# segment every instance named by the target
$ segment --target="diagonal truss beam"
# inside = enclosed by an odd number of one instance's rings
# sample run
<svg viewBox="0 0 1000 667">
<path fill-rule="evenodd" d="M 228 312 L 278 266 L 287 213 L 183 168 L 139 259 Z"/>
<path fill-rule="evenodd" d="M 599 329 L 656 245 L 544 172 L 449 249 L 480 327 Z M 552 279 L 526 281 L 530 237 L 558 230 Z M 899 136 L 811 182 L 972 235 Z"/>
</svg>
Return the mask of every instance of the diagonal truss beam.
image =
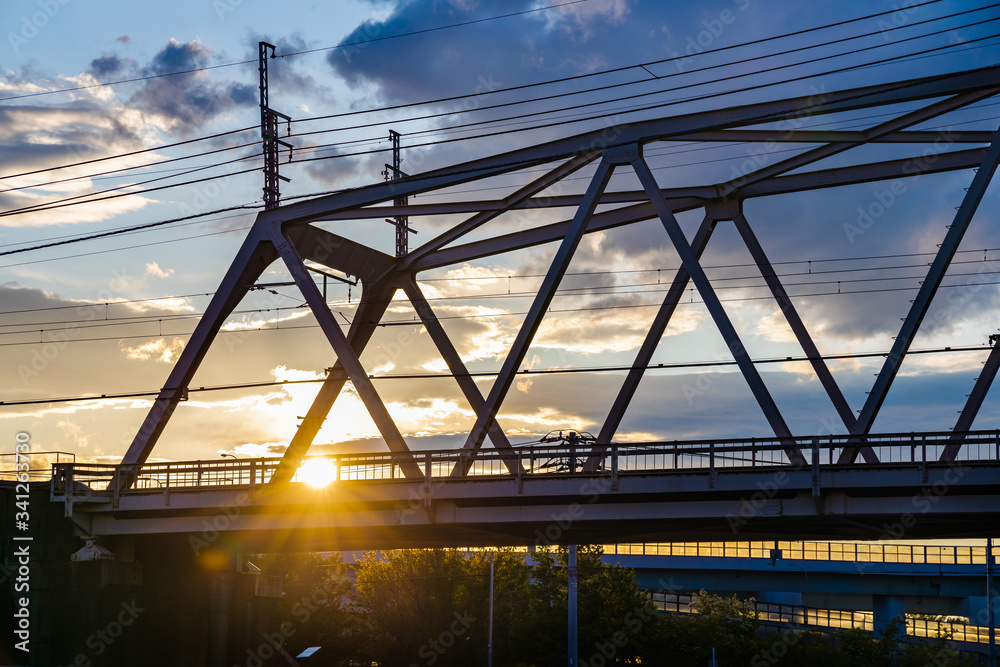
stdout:
<svg viewBox="0 0 1000 667">
<path fill-rule="evenodd" d="M 792 435 L 763 380 L 749 356 L 704 271 L 694 254 L 672 212 L 667 204 L 653 175 L 642 157 L 637 155 L 632 165 L 681 259 L 735 360 L 776 436 L 783 439 L 791 439 Z M 791 463 L 798 465 L 804 464 L 805 460 L 800 451 L 791 443 L 785 450 Z"/>
<path fill-rule="evenodd" d="M 269 241 L 258 233 L 252 232 L 247 237 L 171 371 L 164 387 L 154 401 L 143 423 L 122 459 L 122 464 L 142 464 L 146 461 L 178 404 L 185 394 L 194 375 L 223 324 L 257 279 L 277 257 L 277 253 Z M 125 485 L 131 484 L 132 480 L 126 480 Z"/>
<path fill-rule="evenodd" d="M 444 329 L 415 281 L 411 280 L 403 283 L 403 289 L 413 306 L 472 409 L 477 414 L 482 412 L 485 401 L 476 384 Z M 514 455 L 509 441 L 498 422 L 494 418 L 488 428 L 488 434 L 509 472 L 519 474 L 523 472 L 523 467 L 518 457 Z"/>
<path fill-rule="evenodd" d="M 985 149 L 969 149 L 936 154 L 932 163 L 917 157 L 775 177 L 746 187 L 739 193 L 742 198 L 770 196 L 891 179 L 912 177 L 917 173 L 923 175 L 976 167 L 982 162 Z M 530 229 L 442 249 L 423 258 L 412 267 L 419 272 L 556 241 L 564 236 L 571 221 L 562 221 Z M 602 197 L 602 203 L 644 202 L 594 215 L 587 229 L 588 234 L 655 218 L 657 214 L 643 192 L 610 193 Z M 703 207 L 706 201 L 715 197 L 715 188 L 710 186 L 661 190 L 672 211 L 679 213 Z M 582 198 L 575 196 L 551 197 L 549 205 L 578 206 Z M 534 200 L 528 200 L 527 204 L 536 205 Z"/>
<path fill-rule="evenodd" d="M 270 484 L 279 484 L 290 481 L 322 427 L 348 379 L 342 363 L 338 357 L 328 374 L 290 442 L 270 480 Z M 371 287 L 365 286 L 347 336 L 347 340 L 354 354 L 360 357 L 377 327 L 377 323 L 389 306 L 395 287 L 381 284 Z"/>
<path fill-rule="evenodd" d="M 604 455 L 607 445 L 611 442 L 638 387 L 675 310 L 687 288 L 690 277 L 686 266 L 682 264 L 677 271 L 650 327 L 597 438 L 597 442 L 585 464 L 585 470 L 593 472 Z M 716 221 L 707 215 L 699 227 L 691 244 L 691 250 L 695 259 L 699 261 L 715 228 Z"/>
<path fill-rule="evenodd" d="M 483 406 L 477 414 L 476 421 L 463 448 L 477 453 L 501 405 L 523 360 L 546 311 L 578 245 L 584 234 L 588 223 L 613 172 L 614 163 L 607 150 L 591 180 L 584 198 L 565 237 L 559 247 L 534 300 Z M 463 477 L 471 466 L 471 459 L 461 459 L 452 471 L 452 476 Z"/>
<path fill-rule="evenodd" d="M 361 298 L 347 335 L 352 351 L 359 357 L 365 349 L 386 309 L 396 288 L 383 277 L 396 262 L 394 258 L 318 228 L 307 226 L 290 230 L 290 237 L 304 258 L 360 278 L 363 286 Z M 293 436 L 270 480 L 275 485 L 290 481 L 321 429 L 348 378 L 341 362 L 337 358 Z"/>
<path fill-rule="evenodd" d="M 961 440 L 971 428 L 981 406 L 1000 367 L 1000 342 L 995 341 L 995 336 L 991 336 L 992 348 L 982 371 L 976 380 L 973 390 L 969 395 L 966 403 L 955 425 L 952 440 Z M 955 460 L 962 446 L 961 444 L 949 444 L 944 448 L 940 460 L 944 462 L 950 462 Z"/>
<path fill-rule="evenodd" d="M 854 414 L 811 337 L 758 240 L 742 212 L 732 218 L 736 228 L 742 237 L 780 309 L 811 364 L 816 374 L 848 430 L 853 427 L 855 420 Z"/>
<path fill-rule="evenodd" d="M 625 146 L 652 141 L 682 139 L 689 133 L 743 127 L 774 121 L 795 120 L 806 114 L 813 116 L 953 95 L 1000 85 L 1000 66 L 979 69 L 741 106 L 715 109 L 666 118 L 634 122 L 596 130 L 393 181 L 345 191 L 262 212 L 258 218 L 269 223 L 280 222 L 288 226 L 296 226 L 320 219 L 324 216 L 402 197 L 498 175 L 578 155 L 594 146 Z M 609 143 L 609 131 L 615 139 Z"/>
<path fill-rule="evenodd" d="M 969 188 L 922 283 L 869 395 L 852 432 L 856 434 L 868 434 L 891 385 L 940 285 L 947 270 L 997 168 L 1000 157 L 1000 131 L 998 131 Z M 845 448 L 839 459 L 841 463 L 854 461 L 858 452 L 858 448 Z"/>
<path fill-rule="evenodd" d="M 812 149 L 769 166 L 765 166 L 744 176 L 716 185 L 720 198 L 725 199 L 747 186 L 773 177 L 835 155 L 872 141 L 902 129 L 931 119 L 989 97 L 997 93 L 997 89 L 988 89 L 965 92 L 937 102 L 885 122 L 862 132 L 862 139 L 852 142 L 832 143 Z"/>
<path fill-rule="evenodd" d="M 520 188 L 512 194 L 501 200 L 499 208 L 481 212 L 464 222 L 454 227 L 409 253 L 404 260 L 404 265 L 407 269 L 431 252 L 437 251 L 488 222 L 518 206 L 533 196 L 570 175 L 591 162 L 598 156 L 600 152 L 592 151 L 576 156 L 527 185 Z"/>
<path fill-rule="evenodd" d="M 299 253 L 284 235 L 277 224 L 271 227 L 272 241 L 334 350 L 340 362 L 358 393 L 390 451 L 397 453 L 408 453 L 409 449 L 362 365 L 302 262 Z M 400 466 L 406 478 L 420 479 L 424 475 L 411 457 L 401 461 Z"/>
</svg>

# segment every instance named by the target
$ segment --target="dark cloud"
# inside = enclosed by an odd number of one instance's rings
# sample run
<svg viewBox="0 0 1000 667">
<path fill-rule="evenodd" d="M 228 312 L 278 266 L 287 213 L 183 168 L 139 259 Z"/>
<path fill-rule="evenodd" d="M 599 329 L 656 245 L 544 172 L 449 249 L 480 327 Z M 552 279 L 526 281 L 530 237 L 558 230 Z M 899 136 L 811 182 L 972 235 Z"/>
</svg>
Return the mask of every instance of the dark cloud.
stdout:
<svg viewBox="0 0 1000 667">
<path fill-rule="evenodd" d="M 286 96 L 303 94 L 312 97 L 322 97 L 330 92 L 317 81 L 309 70 L 309 61 L 304 58 L 285 58 L 284 55 L 306 51 L 317 45 L 307 42 L 299 33 L 281 37 L 275 40 L 258 33 L 251 33 L 248 41 L 255 47 L 245 55 L 247 59 L 258 59 L 257 44 L 262 41 L 275 45 L 275 57 L 269 61 L 268 74 L 269 91 L 274 97 L 272 107 L 284 112 L 291 111 L 282 107 L 279 100 Z"/>
<path fill-rule="evenodd" d="M 253 85 L 236 83 L 212 83 L 207 72 L 196 70 L 209 66 L 213 55 L 211 50 L 197 42 L 182 43 L 173 39 L 153 57 L 149 65 L 142 70 L 144 76 L 157 76 L 143 84 L 142 88 L 133 95 L 130 102 L 149 112 L 176 122 L 180 132 L 187 134 L 198 129 L 205 123 L 222 114 L 235 109 L 253 106 L 257 103 L 257 91 Z"/>
<path fill-rule="evenodd" d="M 131 42 L 132 38 L 129 34 L 125 34 L 118 37 L 117 37 L 115 41 L 127 44 Z"/>
<path fill-rule="evenodd" d="M 337 74 L 354 86 L 371 86 L 377 97 L 391 103 L 473 92 L 477 89 L 510 85 L 555 74 L 582 72 L 603 60 L 604 54 L 631 50 L 635 44 L 617 44 L 614 50 L 604 50 L 616 21 L 593 20 L 589 17 L 566 16 L 556 27 L 586 21 L 589 28 L 585 45 L 583 31 L 554 29 L 545 21 L 560 18 L 552 13 L 538 13 L 445 30 L 435 30 L 451 24 L 486 19 L 496 15 L 496 5 L 419 0 L 399 4 L 395 12 L 382 21 L 367 21 L 358 26 L 341 41 L 342 47 L 329 52 L 327 61 Z M 503 5 L 506 14 L 531 8 L 533 3 L 522 0 Z M 399 38 L 385 39 L 396 35 L 408 35 Z"/>
<path fill-rule="evenodd" d="M 129 61 L 120 58 L 116 55 L 111 55 L 103 56 L 92 60 L 88 71 L 92 74 L 100 81 L 106 81 L 119 76 L 125 69 Z"/>
</svg>

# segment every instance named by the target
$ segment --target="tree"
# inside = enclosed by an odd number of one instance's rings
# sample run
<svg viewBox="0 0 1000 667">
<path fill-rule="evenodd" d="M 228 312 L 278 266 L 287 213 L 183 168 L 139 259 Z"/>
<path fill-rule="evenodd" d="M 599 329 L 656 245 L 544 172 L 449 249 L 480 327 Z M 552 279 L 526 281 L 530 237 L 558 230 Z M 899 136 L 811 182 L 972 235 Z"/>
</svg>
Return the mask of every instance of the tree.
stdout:
<svg viewBox="0 0 1000 667">
<path fill-rule="evenodd" d="M 353 604 L 366 629 L 366 657 L 385 665 L 464 665 L 485 663 L 489 628 L 489 554 L 485 552 L 464 553 L 456 550 L 431 549 L 367 553 L 357 567 L 356 587 L 352 597 Z M 509 550 L 501 550 L 495 555 L 494 665 L 508 664 L 518 611 L 526 606 L 528 578 L 523 558 Z"/>
<path fill-rule="evenodd" d="M 361 635 L 347 597 L 352 587 L 349 571 L 340 554 L 334 554 L 324 559 L 316 553 L 276 553 L 260 555 L 254 559 L 263 574 L 282 577 L 284 592 L 276 608 L 277 625 L 275 631 L 284 636 L 285 648 L 292 656 L 309 646 L 321 646 L 323 663 L 330 666 L 349 665 L 359 654 Z"/>
<path fill-rule="evenodd" d="M 605 565 L 600 559 L 604 549 L 600 545 L 578 547 L 578 654 L 580 666 L 588 665 L 637 664 L 643 647 L 657 622 L 655 608 L 646 594 L 637 588 L 631 570 Z M 515 652 L 519 664 L 541 667 L 561 667 L 567 663 L 568 612 L 567 603 L 568 581 L 568 552 L 565 547 L 538 549 L 530 555 L 535 563 L 533 569 L 530 602 L 519 629 L 521 640 Z"/>
<path fill-rule="evenodd" d="M 643 655 L 643 663 L 659 661 L 673 665 L 705 665 L 711 659 L 714 648 L 716 658 L 722 665 L 749 665 L 761 652 L 761 645 L 757 638 L 759 619 L 752 600 L 743 601 L 735 597 L 725 598 L 702 591 L 692 597 L 691 606 L 695 613 L 688 615 L 666 615 L 659 626 L 655 628 L 656 634 L 649 642 L 650 647 Z"/>
</svg>

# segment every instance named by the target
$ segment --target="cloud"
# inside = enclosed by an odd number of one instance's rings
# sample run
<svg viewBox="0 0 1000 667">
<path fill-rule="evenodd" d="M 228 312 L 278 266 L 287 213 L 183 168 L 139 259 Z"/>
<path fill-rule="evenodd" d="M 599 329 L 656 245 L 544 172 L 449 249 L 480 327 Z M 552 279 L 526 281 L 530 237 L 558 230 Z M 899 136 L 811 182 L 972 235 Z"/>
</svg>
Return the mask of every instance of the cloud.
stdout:
<svg viewBox="0 0 1000 667">
<path fill-rule="evenodd" d="M 141 71 L 144 76 L 157 77 L 145 82 L 130 98 L 129 103 L 161 119 L 172 129 L 186 135 L 192 133 L 217 116 L 241 108 L 249 108 L 259 103 L 256 88 L 249 84 L 233 83 L 212 83 L 207 71 L 196 71 L 209 65 L 213 57 L 213 52 L 198 41 L 183 43 L 172 38 Z"/>
<path fill-rule="evenodd" d="M 145 274 L 159 278 L 167 278 L 175 273 L 175 269 L 162 270 L 156 262 L 150 262 L 145 265 L 146 270 Z"/>
<path fill-rule="evenodd" d="M 178 356 L 184 347 L 184 341 L 179 338 L 173 338 L 169 343 L 163 338 L 158 338 L 149 342 L 133 347 L 122 345 L 122 350 L 128 359 L 144 361 L 152 359 L 156 361 L 169 364 L 175 362 Z"/>
<path fill-rule="evenodd" d="M 91 61 L 88 72 L 100 81 L 108 81 L 120 77 L 128 67 L 135 64 L 133 61 L 120 58 L 116 55 L 112 54 L 97 58 Z"/>
</svg>

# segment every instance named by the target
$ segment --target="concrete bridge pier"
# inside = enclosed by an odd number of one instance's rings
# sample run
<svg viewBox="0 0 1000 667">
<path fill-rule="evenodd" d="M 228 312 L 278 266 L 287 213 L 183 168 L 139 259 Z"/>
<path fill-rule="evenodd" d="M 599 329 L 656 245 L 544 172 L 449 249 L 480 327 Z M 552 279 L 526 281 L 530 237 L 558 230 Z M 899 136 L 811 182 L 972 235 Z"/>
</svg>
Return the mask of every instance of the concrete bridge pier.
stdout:
<svg viewBox="0 0 1000 667">
<path fill-rule="evenodd" d="M 12 533 L 5 523 L 0 531 L 5 579 L 0 584 L 0 608 L 13 614 L 25 592 L 16 590 L 18 567 L 16 549 L 28 544 L 29 656 L 17 648 L 10 632 L 0 639 L 0 664 L 25 664 L 58 667 L 88 667 L 132 665 L 173 667 L 177 665 L 206 666 L 254 665 L 266 633 L 277 627 L 274 609 L 281 592 L 280 578 L 262 576 L 230 545 L 220 544 L 196 554 L 186 537 L 144 536 L 87 541 L 81 535 L 80 529 L 63 516 L 63 506 L 49 502 L 47 485 L 32 488 L 30 541 L 12 539 L 25 535 Z M 0 486 L 0 506 L 5 506 L 12 489 Z"/>
<path fill-rule="evenodd" d="M 880 633 L 885 631 L 893 621 L 905 622 L 906 602 L 905 596 L 901 595 L 872 595 L 873 609 L 873 628 L 876 633 Z"/>
</svg>

